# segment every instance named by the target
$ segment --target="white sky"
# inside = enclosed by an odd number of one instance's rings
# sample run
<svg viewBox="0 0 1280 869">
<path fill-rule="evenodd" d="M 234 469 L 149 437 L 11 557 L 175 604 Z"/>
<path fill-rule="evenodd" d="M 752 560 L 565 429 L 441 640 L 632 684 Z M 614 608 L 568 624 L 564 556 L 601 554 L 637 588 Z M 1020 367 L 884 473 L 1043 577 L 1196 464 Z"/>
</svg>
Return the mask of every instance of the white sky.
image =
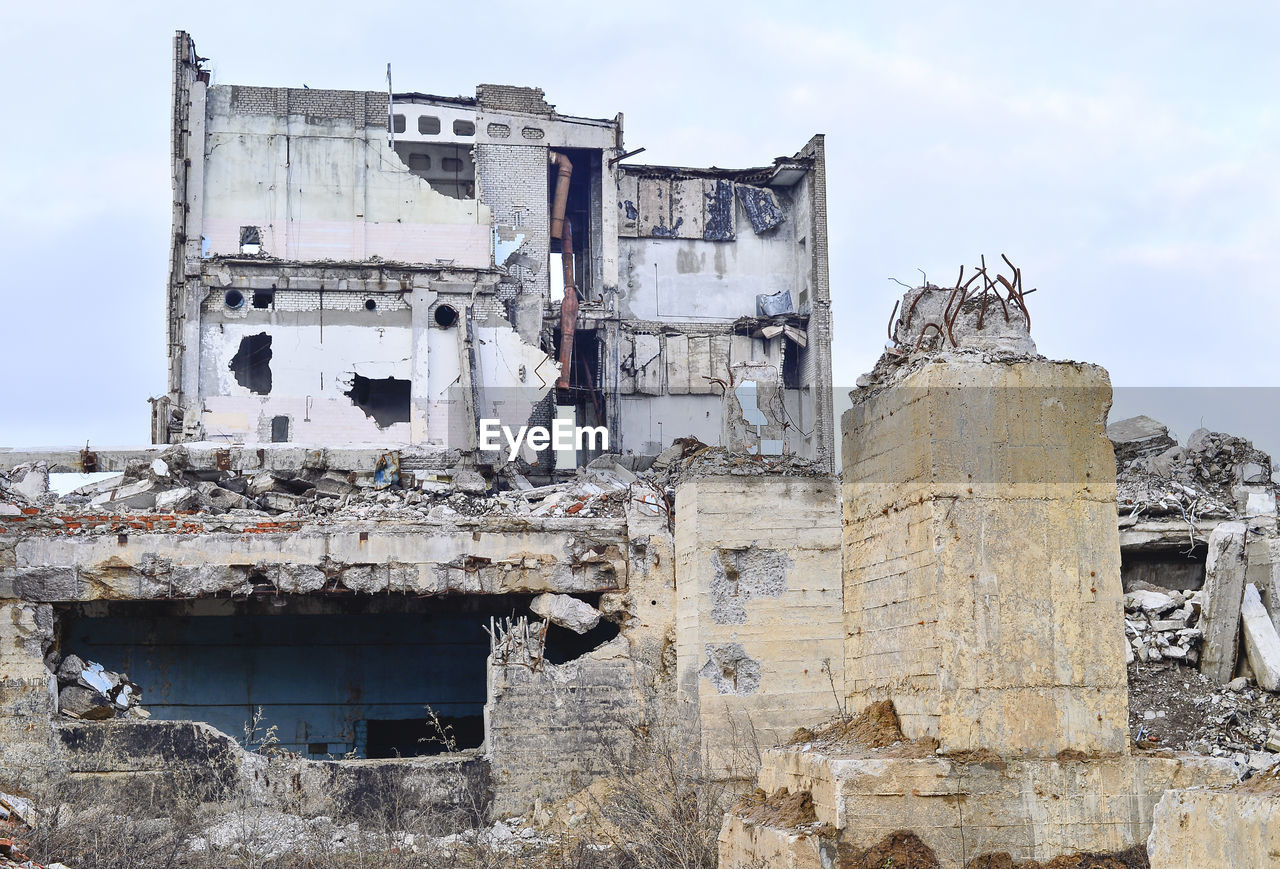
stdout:
<svg viewBox="0 0 1280 869">
<path fill-rule="evenodd" d="M 807 3 L 325 3 L 7 4 L 0 16 L 0 77 L 7 134 L 0 138 L 0 354 L 0 445 L 146 443 L 149 397 L 165 390 L 164 300 L 169 222 L 170 39 L 175 28 L 189 29 L 220 83 L 382 89 L 390 60 L 397 90 L 471 95 L 479 81 L 538 86 L 565 113 L 599 117 L 625 112 L 626 146 L 649 149 L 636 161 L 740 168 L 794 153 L 814 131 L 828 134 L 830 262 L 835 320 L 834 382 L 848 385 L 878 357 L 898 287 L 886 278 L 951 283 L 960 264 L 1006 252 L 1024 270 L 1038 348 L 1048 356 L 1101 362 L 1118 386 L 1278 386 L 1275 279 L 1280 263 L 1280 52 L 1280 8 L 1271 3 Z M 1231 430 L 1231 424 L 1174 399 L 1164 416 L 1183 438 L 1199 423 Z"/>
</svg>

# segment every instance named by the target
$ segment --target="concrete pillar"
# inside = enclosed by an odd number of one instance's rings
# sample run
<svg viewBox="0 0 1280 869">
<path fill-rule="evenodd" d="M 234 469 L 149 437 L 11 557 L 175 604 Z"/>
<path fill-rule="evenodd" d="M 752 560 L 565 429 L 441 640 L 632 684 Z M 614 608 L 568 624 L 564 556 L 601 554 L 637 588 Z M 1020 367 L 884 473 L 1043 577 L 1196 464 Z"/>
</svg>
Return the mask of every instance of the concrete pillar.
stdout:
<svg viewBox="0 0 1280 869">
<path fill-rule="evenodd" d="M 0 709 L 5 710 L 0 717 L 0 791 L 21 792 L 56 772 L 52 766 L 52 731 L 48 722 L 56 710 L 56 682 L 43 663 L 44 650 L 53 639 L 53 615 L 51 605 L 7 601 L 0 603 Z"/>
<path fill-rule="evenodd" d="M 1065 749 L 1109 753 L 1127 748 L 1127 688 L 1113 451 L 1104 431 L 1111 394 L 1107 373 L 1097 366 L 1030 360 L 1013 363 L 950 360 L 929 362 L 897 376 L 890 386 L 859 391 L 843 420 L 844 582 L 847 680 L 851 705 L 860 708 L 879 699 L 893 699 L 907 737 L 935 736 L 946 753 L 985 748 L 1003 755 L 1052 756 Z"/>
<path fill-rule="evenodd" d="M 838 504 L 835 481 L 829 477 L 718 476 L 693 479 L 679 486 L 676 497 L 676 641 L 678 689 L 683 711 L 698 730 L 705 762 L 714 774 L 736 777 L 755 773 L 758 750 L 786 740 L 796 728 L 830 719 L 837 713 L 837 696 L 843 694 Z M 824 661 L 829 661 L 831 677 L 824 672 Z"/>
</svg>

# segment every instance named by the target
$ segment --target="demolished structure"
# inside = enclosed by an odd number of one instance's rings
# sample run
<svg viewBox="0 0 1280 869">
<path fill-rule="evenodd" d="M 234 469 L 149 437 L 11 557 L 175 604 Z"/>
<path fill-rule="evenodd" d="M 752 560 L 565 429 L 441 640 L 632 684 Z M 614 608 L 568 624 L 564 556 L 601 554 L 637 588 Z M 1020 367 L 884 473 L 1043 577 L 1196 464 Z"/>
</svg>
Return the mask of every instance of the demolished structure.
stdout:
<svg viewBox="0 0 1280 869">
<path fill-rule="evenodd" d="M 153 442 L 394 443 L 474 451 L 479 419 L 545 425 L 558 416 L 609 431 L 609 452 L 653 457 L 679 436 L 692 435 L 711 445 L 730 437 L 766 454 L 793 453 L 832 467 L 833 440 L 824 150 L 817 135 L 794 157 L 740 171 L 632 165 L 623 144 L 622 116 L 601 120 L 559 114 L 536 89 L 481 84 L 473 98 L 213 84 L 188 35 L 175 38 L 173 129 L 174 219 L 169 288 L 169 389 L 153 403 Z M 543 477 L 553 471 L 553 453 L 524 456 Z"/>
<path fill-rule="evenodd" d="M 481 85 L 476 98 L 215 86 L 184 33 L 175 40 L 175 239 L 170 290 L 170 392 L 153 402 L 154 446 L 135 450 L 0 451 L 0 800 L 1 822 L 38 827 L 37 805 L 129 805 L 134 813 L 163 812 L 181 795 L 274 817 L 278 830 L 318 827 L 358 848 L 371 824 L 400 822 L 407 803 L 441 821 L 431 834 L 451 848 L 468 824 L 515 840 L 582 805 L 646 754 L 638 747 L 668 732 L 710 781 L 746 792 L 720 828 L 720 866 L 1060 866 L 1079 851 L 1174 867 L 1213 853 L 1212 825 L 1239 821 L 1240 845 L 1214 856 L 1246 866 L 1271 836 L 1280 717 L 1264 700 L 1280 670 L 1276 591 L 1280 571 L 1270 459 L 1245 442 L 1201 430 L 1180 448 L 1157 422 L 1136 418 L 1105 428 L 1111 385 L 1100 367 L 1039 357 L 1020 271 L 981 270 L 967 282 L 911 289 L 890 318 L 891 348 L 851 395 L 838 477 L 834 465 L 822 138 L 768 168 L 735 172 L 625 166 L 620 121 L 559 116 L 537 90 Z M 544 424 L 557 416 L 608 431 L 610 449 L 524 450 L 517 459 L 479 447 L 480 420 Z M 1157 669 L 1182 679 L 1191 664 L 1233 712 L 1191 744 L 1145 693 Z M 223 823 L 176 848 L 250 847 Z M 279 856 L 282 837 L 255 829 L 255 860 Z M 58 477 L 94 470 L 69 492 Z M 401 830 L 397 851 L 418 848 Z"/>
</svg>

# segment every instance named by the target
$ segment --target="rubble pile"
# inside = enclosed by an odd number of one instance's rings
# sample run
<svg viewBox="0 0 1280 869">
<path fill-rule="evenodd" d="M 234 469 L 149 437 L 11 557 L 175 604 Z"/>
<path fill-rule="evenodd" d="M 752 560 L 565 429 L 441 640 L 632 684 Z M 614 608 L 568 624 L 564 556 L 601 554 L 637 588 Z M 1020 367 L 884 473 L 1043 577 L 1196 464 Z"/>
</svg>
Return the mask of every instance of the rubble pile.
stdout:
<svg viewBox="0 0 1280 869">
<path fill-rule="evenodd" d="M 45 664 L 57 677 L 59 711 L 73 719 L 102 720 L 120 717 L 149 718 L 150 714 L 140 706 L 142 690 L 124 674 L 106 670 L 100 663 L 86 661 L 75 655 L 68 655 L 58 661 L 57 652 L 51 652 Z"/>
<path fill-rule="evenodd" d="M 1135 659 L 1144 663 L 1173 660 L 1194 664 L 1199 660 L 1203 631 L 1196 626 L 1201 614 L 1200 592 L 1185 593 L 1160 588 L 1146 583 L 1136 583 L 1125 595 L 1124 599 L 1127 646 L 1127 663 L 1133 663 Z"/>
<path fill-rule="evenodd" d="M 621 518 L 630 505 L 645 515 L 668 515 L 676 484 L 693 476 L 778 474 L 812 476 L 822 472 L 812 462 L 792 456 L 760 456 L 735 453 L 683 437 L 656 458 L 608 454 L 598 457 L 565 481 L 537 487 L 511 465 L 494 472 L 486 468 L 461 467 L 428 471 L 401 470 L 397 452 L 384 453 L 375 472 L 351 472 L 322 467 L 241 473 L 192 467 L 184 446 L 170 446 L 152 461 L 131 463 L 122 474 L 91 483 L 61 496 L 50 489 L 48 468 L 42 463 L 16 466 L 9 474 L 0 473 L 0 518 L 41 514 L 61 533 L 79 536 L 123 531 L 112 518 L 145 515 L 190 516 L 199 521 L 196 530 L 218 530 L 220 517 L 227 524 L 269 516 L 278 519 L 302 519 L 316 523 L 360 519 L 414 521 L 490 516 Z"/>
<path fill-rule="evenodd" d="M 1148 749 L 1169 749 L 1227 758 L 1234 761 L 1243 778 L 1280 763 L 1280 696 L 1263 690 L 1247 677 L 1239 677 L 1224 685 L 1209 678 L 1190 665 L 1177 661 L 1166 660 L 1158 663 L 1132 663 L 1129 668 L 1131 734 L 1138 746 Z"/>
<path fill-rule="evenodd" d="M 1272 480 L 1271 457 L 1242 438 L 1201 428 L 1191 433 L 1184 446 L 1179 446 L 1163 424 L 1142 415 L 1108 425 L 1107 433 L 1116 449 L 1118 501 L 1121 513 L 1154 516 L 1180 516 L 1188 520 L 1234 516 L 1275 516 L 1276 494 L 1280 489 Z"/>
</svg>

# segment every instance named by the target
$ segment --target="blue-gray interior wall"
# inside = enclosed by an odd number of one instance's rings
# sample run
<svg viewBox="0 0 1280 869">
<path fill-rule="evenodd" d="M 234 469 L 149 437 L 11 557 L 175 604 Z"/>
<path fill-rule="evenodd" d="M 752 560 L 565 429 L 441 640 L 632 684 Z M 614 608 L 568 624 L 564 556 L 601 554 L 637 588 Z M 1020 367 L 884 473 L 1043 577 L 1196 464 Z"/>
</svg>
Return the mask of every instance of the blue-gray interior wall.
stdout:
<svg viewBox="0 0 1280 869">
<path fill-rule="evenodd" d="M 288 604 L 283 607 L 260 606 L 237 614 L 195 615 L 176 607 L 116 604 L 106 615 L 66 618 L 62 649 L 126 674 L 143 689 L 142 702 L 157 720 L 203 720 L 238 739 L 258 707 L 263 712 L 259 733 L 276 724 L 280 746 L 306 754 L 310 743 L 326 743 L 329 754 L 362 753 L 365 719 L 422 719 L 428 705 L 442 716 L 480 715 L 485 700 L 485 663 L 489 641 L 484 629 L 490 615 L 511 614 L 512 603 L 491 597 L 488 607 L 441 607 L 435 612 L 292 613 Z"/>
</svg>

